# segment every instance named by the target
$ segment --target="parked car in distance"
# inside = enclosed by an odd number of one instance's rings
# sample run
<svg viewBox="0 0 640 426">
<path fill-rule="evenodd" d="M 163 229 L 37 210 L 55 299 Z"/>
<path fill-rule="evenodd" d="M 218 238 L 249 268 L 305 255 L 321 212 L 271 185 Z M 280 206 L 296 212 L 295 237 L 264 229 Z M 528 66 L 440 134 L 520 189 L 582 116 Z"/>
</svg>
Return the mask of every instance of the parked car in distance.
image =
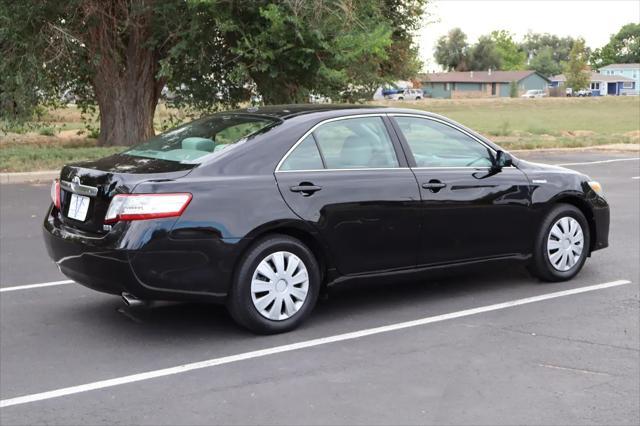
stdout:
<svg viewBox="0 0 640 426">
<path fill-rule="evenodd" d="M 403 100 L 419 100 L 424 98 L 423 90 L 419 89 L 406 89 L 396 93 L 385 95 L 385 99 L 390 100 L 394 100 L 398 101 Z"/>
<path fill-rule="evenodd" d="M 591 90 L 587 89 L 574 90 L 571 88 L 566 88 L 566 96 L 569 97 L 575 96 L 578 97 L 583 97 L 592 96 L 592 94 Z"/>
<path fill-rule="evenodd" d="M 550 282 L 573 279 L 592 252 L 608 246 L 609 208 L 599 183 L 580 173 L 564 168 L 533 163 L 516 158 L 481 135 L 442 116 L 411 109 L 324 105 L 265 106 L 214 114 L 163 133 L 121 153 L 101 159 L 66 165 L 51 186 L 51 202 L 44 221 L 44 239 L 49 254 L 66 277 L 97 291 L 119 295 L 129 304 L 150 300 L 177 300 L 225 303 L 236 322 L 258 333 L 276 333 L 294 329 L 310 314 L 323 287 L 356 279 L 370 280 L 395 274 L 416 274 L 436 268 L 500 260 L 521 260 L 533 275 Z"/>
<path fill-rule="evenodd" d="M 528 90 L 520 97 L 524 98 L 537 98 L 546 97 L 547 95 L 545 91 L 543 90 Z"/>
<path fill-rule="evenodd" d="M 309 97 L 309 103 L 314 104 L 330 104 L 332 101 L 330 97 L 328 97 L 321 95 L 314 94 L 310 94 Z"/>
</svg>

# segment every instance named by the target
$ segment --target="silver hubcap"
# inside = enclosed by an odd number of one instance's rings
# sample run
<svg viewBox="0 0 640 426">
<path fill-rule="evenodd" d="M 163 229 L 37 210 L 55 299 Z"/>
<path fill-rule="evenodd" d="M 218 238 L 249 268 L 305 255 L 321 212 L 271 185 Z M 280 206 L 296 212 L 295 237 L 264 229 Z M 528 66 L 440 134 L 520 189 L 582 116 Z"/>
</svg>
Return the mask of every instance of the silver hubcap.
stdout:
<svg viewBox="0 0 640 426">
<path fill-rule="evenodd" d="M 251 295 L 254 306 L 262 316 L 271 320 L 279 321 L 288 319 L 300 310 L 306 299 L 309 287 L 309 281 L 307 269 L 301 259 L 291 252 L 281 251 L 270 254 L 260 262 L 253 274 L 251 285 Z"/>
<path fill-rule="evenodd" d="M 582 229 L 578 221 L 571 217 L 562 217 L 554 223 L 549 233 L 547 241 L 547 254 L 551 264 L 556 270 L 564 272 L 569 270 L 575 266 L 579 261 L 583 251 L 584 245 L 584 237 Z"/>
</svg>

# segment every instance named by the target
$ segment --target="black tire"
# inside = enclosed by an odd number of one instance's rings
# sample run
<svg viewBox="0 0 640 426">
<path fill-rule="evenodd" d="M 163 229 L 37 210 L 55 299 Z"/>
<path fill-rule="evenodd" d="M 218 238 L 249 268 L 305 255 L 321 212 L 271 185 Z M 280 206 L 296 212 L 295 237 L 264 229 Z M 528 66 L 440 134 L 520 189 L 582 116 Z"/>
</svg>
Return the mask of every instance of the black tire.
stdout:
<svg viewBox="0 0 640 426">
<path fill-rule="evenodd" d="M 238 266 L 227 301 L 227 308 L 234 320 L 242 326 L 258 334 L 273 334 L 286 332 L 294 329 L 306 319 L 313 309 L 317 301 L 321 283 L 320 273 L 318 263 L 313 254 L 306 245 L 294 238 L 284 235 L 270 235 L 255 242 L 243 257 Z M 271 254 L 279 251 L 285 251 L 294 254 L 303 262 L 307 270 L 309 285 L 307 295 L 302 305 L 296 313 L 284 320 L 272 320 L 263 316 L 254 305 L 251 293 L 251 283 L 254 272 L 262 260 Z"/>
<path fill-rule="evenodd" d="M 549 211 L 544 219 L 536 237 L 533 254 L 533 258 L 528 267 L 530 273 L 542 280 L 552 282 L 566 281 L 572 279 L 582 268 L 589 254 L 590 246 L 590 230 L 589 225 L 584 215 L 579 209 L 572 205 L 568 204 L 558 204 Z M 552 264 L 547 251 L 547 240 L 552 227 L 557 221 L 564 217 L 574 218 L 579 224 L 582 230 L 584 240 L 582 252 L 579 259 L 570 269 L 563 271 L 556 269 Z"/>
</svg>

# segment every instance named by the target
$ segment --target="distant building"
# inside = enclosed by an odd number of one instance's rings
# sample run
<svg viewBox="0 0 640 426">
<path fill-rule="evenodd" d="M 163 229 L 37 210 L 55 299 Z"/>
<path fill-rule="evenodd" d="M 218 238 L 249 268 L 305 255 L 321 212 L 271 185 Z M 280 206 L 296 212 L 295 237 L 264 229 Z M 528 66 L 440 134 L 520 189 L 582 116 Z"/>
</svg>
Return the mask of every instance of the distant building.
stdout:
<svg viewBox="0 0 640 426">
<path fill-rule="evenodd" d="M 621 76 L 633 79 L 635 83 L 635 88 L 637 91 L 640 87 L 640 63 L 633 63 L 629 64 L 613 64 L 600 68 L 599 69 L 600 74 L 610 76 L 614 75 Z"/>
<path fill-rule="evenodd" d="M 546 77 L 534 71 L 490 71 L 447 72 L 443 73 L 428 73 L 419 75 L 425 95 L 435 98 L 459 98 L 482 97 L 509 97 L 511 81 L 515 81 L 517 85 L 519 94 L 531 90 L 546 90 L 551 82 Z"/>
<path fill-rule="evenodd" d="M 635 82 L 633 79 L 616 75 L 608 75 L 591 71 L 590 80 L 590 84 L 591 96 L 625 95 L 637 94 L 637 87 Z M 551 77 L 551 87 L 565 86 L 566 78 L 563 73 L 562 74 Z"/>
</svg>

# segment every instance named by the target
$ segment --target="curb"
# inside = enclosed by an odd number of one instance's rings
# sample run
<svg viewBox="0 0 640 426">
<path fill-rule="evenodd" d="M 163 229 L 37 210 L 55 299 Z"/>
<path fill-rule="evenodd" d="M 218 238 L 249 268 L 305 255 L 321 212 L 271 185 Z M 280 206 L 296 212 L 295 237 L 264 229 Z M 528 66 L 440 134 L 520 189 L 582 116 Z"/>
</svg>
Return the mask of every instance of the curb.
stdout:
<svg viewBox="0 0 640 426">
<path fill-rule="evenodd" d="M 41 182 L 49 182 L 58 177 L 59 177 L 60 171 L 58 170 L 52 170 L 48 171 L 27 172 L 7 173 L 0 173 L 0 184 L 28 183 Z"/>
<path fill-rule="evenodd" d="M 562 148 L 564 147 L 531 149 L 519 149 L 509 150 L 509 152 L 516 153 L 560 153 L 583 152 L 604 152 L 627 153 L 632 153 L 636 154 L 640 152 L 640 144 L 634 143 L 629 143 L 627 144 L 608 144 L 580 147 Z"/>
</svg>

